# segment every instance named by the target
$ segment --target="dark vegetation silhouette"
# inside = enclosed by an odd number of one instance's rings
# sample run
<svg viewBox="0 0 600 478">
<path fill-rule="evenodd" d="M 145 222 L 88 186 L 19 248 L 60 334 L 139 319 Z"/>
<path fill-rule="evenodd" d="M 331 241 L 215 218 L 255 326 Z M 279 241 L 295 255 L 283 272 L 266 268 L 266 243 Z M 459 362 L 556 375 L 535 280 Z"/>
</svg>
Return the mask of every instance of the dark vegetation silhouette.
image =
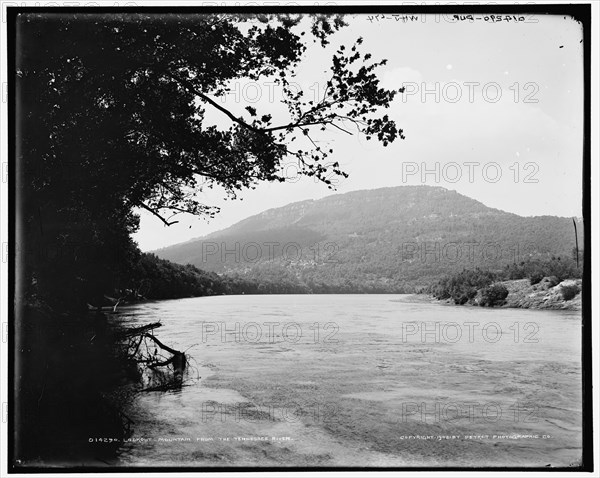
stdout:
<svg viewBox="0 0 600 478">
<path fill-rule="evenodd" d="M 561 293 L 565 301 L 569 301 L 573 299 L 580 292 L 581 292 L 580 288 L 578 285 L 572 284 L 574 285 L 566 285 L 561 287 Z"/>
<path fill-rule="evenodd" d="M 352 45 L 341 45 L 333 54 L 322 98 L 309 99 L 289 84 L 311 42 L 327 47 L 335 32 L 346 25 L 340 16 L 121 13 L 99 14 L 82 11 L 78 13 L 11 13 L 17 37 L 16 70 L 12 79 L 17 93 L 16 225 L 17 277 L 15 344 L 17 370 L 15 396 L 17 401 L 15 465 L 79 462 L 104 465 L 131 425 L 118 407 L 106 399 L 107 393 L 137 374 L 123 358 L 122 333 L 109 328 L 104 314 L 86 313 L 86 304 L 98 304 L 121 289 L 144 289 L 149 297 L 164 298 L 207 293 L 226 293 L 246 281 L 221 280 L 192 268 L 174 266 L 141 253 L 130 236 L 140 226 L 136 210 L 145 209 L 167 225 L 177 222 L 173 214 L 186 213 L 210 217 L 219 212 L 196 194 L 219 186 L 231 197 L 261 181 L 286 181 L 281 161 L 291 157 L 299 164 L 299 174 L 314 177 L 333 188 L 330 176 L 347 176 L 330 157 L 333 150 L 319 147 L 317 142 L 331 131 L 365 135 L 387 145 L 402 136 L 402 132 L 384 112 L 398 93 L 381 88 L 375 70 L 386 62 L 374 60 L 369 52 L 362 52 L 361 37 Z M 252 105 L 227 105 L 221 102 L 231 82 L 242 79 L 274 81 L 282 90 L 288 118 L 276 121 L 271 111 L 257 111 Z M 204 121 L 208 111 L 220 114 L 227 126 L 220 128 Z M 96 443 L 95 437 L 113 437 L 116 443 Z"/>
<path fill-rule="evenodd" d="M 492 284 L 482 289 L 481 294 L 481 299 L 479 303 L 480 306 L 487 306 L 491 307 L 503 305 L 509 293 L 508 289 L 502 284 Z"/>
<path fill-rule="evenodd" d="M 78 299 L 125 283 L 138 251 L 130 236 L 138 227 L 137 207 L 147 210 L 169 225 L 175 222 L 171 214 L 184 212 L 212 217 L 218 210 L 202 202 L 196 193 L 219 185 L 234 199 L 237 192 L 261 181 L 285 181 L 282 159 L 292 157 L 298 161 L 301 175 L 314 176 L 332 188 L 330 174 L 344 176 L 337 163 L 327 162 L 332 150 L 319 147 L 315 141 L 329 130 L 357 130 L 386 144 L 403 135 L 390 118 L 377 112 L 388 107 L 397 92 L 380 88 L 375 69 L 386 61 L 374 62 L 369 53 L 360 53 L 362 38 L 350 47 L 341 46 L 334 54 L 322 99 L 308 99 L 288 83 L 306 51 L 300 16 L 268 16 L 119 14 L 100 17 L 86 14 L 52 16 L 30 13 L 18 17 L 17 28 L 22 42 L 17 60 L 17 72 L 20 181 L 18 191 L 24 240 L 18 242 L 26 262 L 21 285 L 45 296 L 45 300 L 65 306 L 76 305 Z M 214 99 L 224 96 L 231 81 L 243 78 L 254 80 L 270 78 L 281 87 L 289 118 L 276 124 L 269 112 L 257 112 L 253 106 L 229 110 Z M 313 40 L 326 45 L 332 33 L 345 25 L 341 17 L 312 16 L 308 21 Z M 216 110 L 229 124 L 224 130 L 203 122 L 208 109 Z M 56 256 L 45 253 L 50 250 L 59 251 Z"/>
</svg>

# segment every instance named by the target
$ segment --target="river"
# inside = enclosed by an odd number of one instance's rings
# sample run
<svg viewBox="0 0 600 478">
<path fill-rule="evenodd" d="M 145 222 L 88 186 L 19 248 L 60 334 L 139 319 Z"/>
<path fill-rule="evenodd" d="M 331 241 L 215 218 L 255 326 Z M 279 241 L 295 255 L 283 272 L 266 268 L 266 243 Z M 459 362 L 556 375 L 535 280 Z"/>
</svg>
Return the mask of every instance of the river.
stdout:
<svg viewBox="0 0 600 478">
<path fill-rule="evenodd" d="M 164 325 L 155 332 L 162 342 L 190 354 L 190 379 L 179 391 L 138 393 L 127 411 L 135 423 L 133 436 L 119 449 L 118 466 L 245 467 L 328 467 L 571 466 L 580 459 L 582 446 L 581 312 L 447 306 L 416 295 L 270 295 L 204 297 L 142 304 L 124 309 L 118 319 L 133 325 L 159 321 Z"/>
</svg>

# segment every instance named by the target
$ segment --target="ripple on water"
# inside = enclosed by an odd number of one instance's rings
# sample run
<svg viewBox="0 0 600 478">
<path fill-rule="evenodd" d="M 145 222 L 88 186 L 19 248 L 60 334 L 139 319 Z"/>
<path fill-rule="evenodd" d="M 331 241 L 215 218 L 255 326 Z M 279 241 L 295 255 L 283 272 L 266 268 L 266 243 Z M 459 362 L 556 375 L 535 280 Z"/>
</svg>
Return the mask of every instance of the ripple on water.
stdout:
<svg viewBox="0 0 600 478">
<path fill-rule="evenodd" d="M 126 321 L 144 323 L 163 318 L 163 327 L 156 332 L 164 343 L 179 343 L 182 349 L 201 343 L 190 351 L 201 366 L 201 381 L 172 394 L 156 393 L 140 394 L 132 405 L 136 436 L 184 436 L 213 439 L 206 442 L 131 444 L 123 448 L 121 458 L 125 464 L 220 466 L 440 466 L 456 464 L 511 466 L 567 465 L 578 460 L 581 453 L 581 323 L 572 312 L 465 308 L 434 305 L 416 296 L 238 296 L 202 298 L 143 305 L 127 311 Z M 339 328 L 335 343 L 303 341 L 286 343 L 280 336 L 271 344 L 266 337 L 256 342 L 223 343 L 218 336 L 202 342 L 201 324 L 205 317 L 230 323 L 270 322 L 276 315 L 305 326 L 315 323 L 335 322 Z M 504 413 L 497 422 L 460 420 L 425 423 L 415 420 L 416 415 L 404 422 L 398 412 L 409 402 L 435 408 L 435 404 L 498 404 Z M 427 343 L 416 333 L 407 341 L 402 329 L 438 322 L 457 322 L 492 320 L 503 328 L 497 343 L 486 342 L 479 334 L 469 343 L 466 332 L 457 343 Z M 552 440 L 485 440 L 433 442 L 400 440 L 401 435 L 427 433 L 535 433 L 552 435 Z M 538 323 L 537 343 L 515 342 L 510 325 Z M 537 407 L 537 422 L 514 421 L 514 403 L 523 405 L 527 414 Z M 218 441 L 219 437 L 247 437 L 270 436 L 269 442 Z M 291 437 L 291 441 L 274 442 L 273 437 Z"/>
</svg>

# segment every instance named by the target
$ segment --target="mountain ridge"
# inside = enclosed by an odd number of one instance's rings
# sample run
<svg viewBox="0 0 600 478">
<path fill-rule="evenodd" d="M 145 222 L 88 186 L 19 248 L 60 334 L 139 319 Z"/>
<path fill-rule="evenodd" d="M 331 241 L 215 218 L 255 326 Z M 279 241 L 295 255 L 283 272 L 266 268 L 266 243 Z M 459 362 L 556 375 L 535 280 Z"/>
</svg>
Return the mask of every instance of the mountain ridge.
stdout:
<svg viewBox="0 0 600 478">
<path fill-rule="evenodd" d="M 444 274 L 465 268 L 484 267 L 500 268 L 511 262 L 556 256 L 568 256 L 574 244 L 572 219 L 553 216 L 526 217 L 489 207 L 476 200 L 452 190 L 436 186 L 398 186 L 330 195 L 317 200 L 310 199 L 263 211 L 224 229 L 199 238 L 153 251 L 159 257 L 183 264 L 192 264 L 202 269 L 223 274 L 233 274 L 260 280 L 298 281 L 309 284 L 369 283 L 392 290 L 409 289 L 426 284 Z M 479 247 L 478 252 L 466 254 L 473 243 Z M 501 251 L 491 258 L 493 250 Z"/>
<path fill-rule="evenodd" d="M 224 228 L 202 236 L 198 236 L 184 241 L 159 248 L 147 252 L 156 254 L 166 249 L 213 237 L 217 237 L 224 232 L 228 231 L 232 228 L 264 215 L 296 205 L 304 203 L 316 203 L 324 200 L 330 198 L 345 196 L 357 193 L 366 193 L 372 191 L 392 190 L 398 188 L 429 188 L 440 189 L 451 193 L 455 193 L 465 197 L 469 197 L 440 186 L 397 186 L 395 187 L 389 187 L 370 189 L 364 189 L 342 193 L 337 193 L 317 199 L 308 199 L 289 203 L 285 205 L 271 208 L 265 210 L 241 220 L 231 225 Z M 512 214 L 519 217 L 546 217 L 544 216 L 523 216 L 487 206 L 475 199 L 469 198 L 479 203 L 492 210 L 507 214 Z M 548 215 L 548 217 L 561 217 L 559 216 L 552 216 Z"/>
</svg>

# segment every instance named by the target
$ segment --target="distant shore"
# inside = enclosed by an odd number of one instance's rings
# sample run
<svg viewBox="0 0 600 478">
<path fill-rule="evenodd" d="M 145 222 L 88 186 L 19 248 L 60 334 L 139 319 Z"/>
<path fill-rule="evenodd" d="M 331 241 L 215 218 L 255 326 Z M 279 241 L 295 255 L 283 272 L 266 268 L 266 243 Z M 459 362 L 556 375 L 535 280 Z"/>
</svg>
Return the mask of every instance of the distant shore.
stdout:
<svg viewBox="0 0 600 478">
<path fill-rule="evenodd" d="M 566 279 L 555 285 L 550 277 L 545 277 L 539 282 L 532 285 L 529 279 L 510 280 L 497 282 L 508 289 L 508 295 L 505 300 L 504 304 L 498 307 L 511 308 L 518 308 L 560 310 L 581 310 L 582 306 L 581 293 L 582 279 Z M 563 288 L 577 286 L 579 291 L 574 297 L 569 300 L 565 300 L 563 293 Z M 465 304 L 479 306 L 481 298 L 481 290 L 479 290 L 476 296 Z M 440 302 L 443 302 L 454 305 L 453 299 L 447 299 Z"/>
</svg>

